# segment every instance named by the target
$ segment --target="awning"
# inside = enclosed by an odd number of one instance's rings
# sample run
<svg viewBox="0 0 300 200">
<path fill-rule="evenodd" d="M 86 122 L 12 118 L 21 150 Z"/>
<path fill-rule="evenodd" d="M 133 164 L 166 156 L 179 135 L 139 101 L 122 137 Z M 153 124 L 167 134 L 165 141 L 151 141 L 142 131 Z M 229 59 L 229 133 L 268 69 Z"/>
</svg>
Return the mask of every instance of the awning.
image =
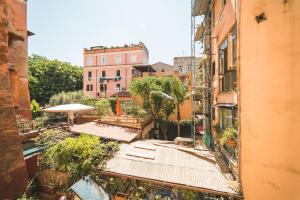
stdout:
<svg viewBox="0 0 300 200">
<path fill-rule="evenodd" d="M 213 106 L 218 107 L 233 107 L 237 106 L 237 104 L 223 103 L 219 103 Z"/>
<path fill-rule="evenodd" d="M 210 0 L 195 0 L 195 3 L 193 9 L 192 15 L 194 16 L 198 16 L 206 14 L 207 11 L 209 7 L 209 4 Z"/>
<path fill-rule="evenodd" d="M 48 112 L 57 112 L 55 113 L 64 112 L 66 113 L 71 112 L 77 112 L 93 110 L 96 108 L 93 107 L 80 104 L 64 104 L 66 105 L 61 105 L 57 106 L 44 109 L 41 111 Z"/>
<path fill-rule="evenodd" d="M 92 178 L 88 177 L 85 177 L 83 178 L 70 187 L 71 190 L 75 192 L 75 194 L 83 200 L 109 200 L 109 194 L 104 191 L 104 189 L 95 182 L 94 182 Z"/>
<path fill-rule="evenodd" d="M 74 113 L 82 112 L 87 111 L 95 110 L 95 108 L 93 107 L 80 104 L 64 104 L 66 105 L 61 105 L 44 109 L 42 110 L 43 112 L 60 113 L 67 113 L 68 115 L 68 125 L 69 125 L 71 121 L 71 124 L 73 124 L 74 117 Z"/>
</svg>

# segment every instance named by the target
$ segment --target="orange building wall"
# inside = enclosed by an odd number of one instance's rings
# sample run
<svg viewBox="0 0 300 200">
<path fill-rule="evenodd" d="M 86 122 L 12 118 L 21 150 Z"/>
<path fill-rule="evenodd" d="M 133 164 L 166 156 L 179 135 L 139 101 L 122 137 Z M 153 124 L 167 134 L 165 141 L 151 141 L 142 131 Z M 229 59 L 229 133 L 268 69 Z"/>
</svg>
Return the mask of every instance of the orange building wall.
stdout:
<svg viewBox="0 0 300 200">
<path fill-rule="evenodd" d="M 240 121 L 241 153 L 241 178 L 244 195 L 246 200 L 270 199 L 275 200 L 296 200 L 300 199 L 300 130 L 300 48 L 300 0 L 287 0 L 287 5 L 281 0 L 240 0 L 240 12 L 241 18 L 240 23 L 240 96 Z M 255 16 L 261 14 L 263 11 L 268 19 L 260 23 L 256 23 Z"/>
<path fill-rule="evenodd" d="M 10 20 L 12 16 L 7 14 L 16 13 L 21 13 L 25 10 L 14 10 L 21 5 L 24 4 L 26 9 L 26 2 L 19 0 L 0 1 L 0 136 L 1 140 L 0 147 L 0 199 L 16 199 L 24 193 L 27 183 L 27 172 L 23 154 L 22 145 L 17 127 L 15 106 L 17 101 L 13 91 L 17 89 L 16 85 L 11 85 L 11 82 L 16 83 L 15 79 L 17 74 L 10 75 L 9 64 L 9 46 L 8 42 L 9 34 L 9 25 L 13 25 L 13 21 Z"/>
<path fill-rule="evenodd" d="M 14 80 L 13 84 L 12 91 L 14 98 L 14 103 L 16 110 L 16 114 L 20 115 L 23 118 L 30 119 L 32 118 L 31 113 L 29 92 L 28 85 L 28 51 L 27 22 L 27 6 L 26 1 L 20 0 L 9 0 L 11 1 L 6 1 L 8 6 L 7 9 L 7 13 L 9 24 L 9 29 L 12 29 L 23 37 L 24 40 L 15 40 L 9 43 L 8 54 L 8 63 L 13 64 L 13 70 L 9 71 L 12 80 Z"/>
<path fill-rule="evenodd" d="M 219 48 L 222 43 L 230 32 L 235 24 L 236 24 L 236 20 L 238 13 L 236 13 L 236 7 L 238 0 L 229 0 L 221 11 L 221 0 L 215 0 L 213 10 L 214 8 L 215 17 L 214 22 L 214 26 L 212 30 L 212 62 L 215 62 L 215 75 L 213 78 L 214 97 L 213 102 L 214 105 L 218 103 L 227 103 L 231 102 L 233 98 L 236 94 L 233 92 L 231 92 L 220 94 L 220 79 L 219 70 L 220 72 L 219 65 Z M 217 106 L 215 112 L 215 120 L 213 120 L 213 125 L 217 125 L 219 122 L 219 111 Z"/>
</svg>

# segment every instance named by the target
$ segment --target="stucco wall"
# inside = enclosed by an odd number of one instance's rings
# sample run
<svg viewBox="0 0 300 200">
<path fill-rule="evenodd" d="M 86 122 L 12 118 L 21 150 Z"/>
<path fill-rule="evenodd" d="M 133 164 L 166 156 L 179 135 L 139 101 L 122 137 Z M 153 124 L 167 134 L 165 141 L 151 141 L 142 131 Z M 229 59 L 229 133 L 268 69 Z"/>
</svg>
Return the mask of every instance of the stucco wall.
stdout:
<svg viewBox="0 0 300 200">
<path fill-rule="evenodd" d="M 288 0 L 286 5 L 280 0 L 242 0 L 240 6 L 241 10 L 240 35 L 240 103 L 241 151 L 241 177 L 244 195 L 246 200 L 267 199 L 277 200 L 286 199 L 293 200 L 300 199 L 300 134 L 299 130 L 300 124 L 300 15 L 300 0 Z M 256 23 L 255 16 L 261 14 L 263 11 L 268 19 L 260 23 Z"/>
<path fill-rule="evenodd" d="M 107 78 L 116 78 L 116 71 L 120 69 L 121 80 L 116 81 L 112 80 L 105 81 L 102 83 L 107 85 L 106 97 L 109 97 L 117 93 L 116 84 L 120 84 L 122 90 L 123 89 L 128 90 L 132 79 L 132 66 L 142 64 L 148 64 L 148 51 L 142 46 L 136 46 L 132 47 L 127 47 L 113 48 L 97 50 L 90 50 L 84 49 L 84 61 L 83 88 L 84 94 L 92 97 L 97 98 L 97 93 L 100 93 L 100 86 L 99 79 L 101 76 L 101 72 L 105 71 Z M 86 88 L 87 85 L 93 85 L 93 91 L 87 91 Z M 88 73 L 90 70 L 92 73 L 92 79 L 88 81 Z M 132 55 L 136 56 L 136 62 L 131 62 L 131 57 Z M 102 57 L 106 57 L 106 63 L 102 65 L 101 61 Z M 120 63 L 116 63 L 116 56 L 120 56 Z M 92 63 L 88 63 L 88 59 L 90 56 L 92 59 Z"/>
<path fill-rule="evenodd" d="M 1 1 L 0 4 L 0 136 L 1 140 L 0 147 L 0 199 L 15 199 L 24 192 L 26 185 L 27 175 L 26 166 L 24 160 L 20 138 L 17 128 L 15 111 L 9 76 L 8 61 L 9 61 L 8 44 L 7 16 L 9 8 L 6 4 L 6 1 Z M 11 0 L 10 3 L 16 3 L 21 1 L 13 1 Z"/>
</svg>

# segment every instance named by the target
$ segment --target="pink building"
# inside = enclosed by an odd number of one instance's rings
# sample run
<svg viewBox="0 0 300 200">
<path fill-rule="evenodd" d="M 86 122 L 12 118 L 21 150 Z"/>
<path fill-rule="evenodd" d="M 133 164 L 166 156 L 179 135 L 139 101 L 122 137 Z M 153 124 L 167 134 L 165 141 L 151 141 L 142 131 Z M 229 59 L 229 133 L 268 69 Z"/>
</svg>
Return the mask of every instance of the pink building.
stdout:
<svg viewBox="0 0 300 200">
<path fill-rule="evenodd" d="M 83 90 L 85 95 L 96 98 L 103 97 L 109 97 L 123 90 L 128 91 L 132 78 L 132 66 L 141 64 L 142 65 L 148 64 L 148 50 L 143 43 L 140 43 L 135 45 L 126 45 L 122 47 L 111 47 L 109 48 L 101 46 L 92 47 L 89 49 L 84 48 L 84 59 Z"/>
</svg>

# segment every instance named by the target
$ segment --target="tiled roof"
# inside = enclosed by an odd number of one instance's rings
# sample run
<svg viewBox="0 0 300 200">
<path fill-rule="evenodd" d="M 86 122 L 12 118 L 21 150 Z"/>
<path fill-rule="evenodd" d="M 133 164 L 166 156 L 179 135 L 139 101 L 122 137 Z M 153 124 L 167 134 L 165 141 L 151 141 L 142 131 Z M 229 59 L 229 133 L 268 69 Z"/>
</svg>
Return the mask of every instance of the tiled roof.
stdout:
<svg viewBox="0 0 300 200">
<path fill-rule="evenodd" d="M 141 131 L 140 129 L 128 128 L 114 125 L 104 124 L 96 122 L 88 122 L 90 123 L 79 124 L 75 124 L 75 125 L 71 127 L 71 131 L 77 133 L 83 133 L 97 136 L 108 139 L 126 142 L 129 142 L 133 140 L 139 135 Z"/>
<path fill-rule="evenodd" d="M 197 189 L 200 191 L 207 191 L 218 194 L 237 195 L 237 192 L 230 186 L 229 182 L 221 172 L 211 152 L 207 151 L 201 155 L 207 157 L 206 159 L 201 158 L 201 156 L 197 156 L 193 151 L 197 151 L 190 148 L 191 152 L 181 150 L 171 147 L 173 146 L 156 145 L 167 141 L 151 140 L 141 140 L 128 144 L 121 144 L 119 152 L 117 153 L 115 157 L 108 161 L 103 173 L 121 175 L 137 178 L 137 179 L 161 182 L 167 185 L 170 184 Z M 156 151 L 139 148 L 142 145 L 146 145 L 151 146 L 156 149 Z M 138 156 L 133 155 L 144 155 L 144 157 Z M 148 159 L 147 155 L 150 155 Z"/>
</svg>

